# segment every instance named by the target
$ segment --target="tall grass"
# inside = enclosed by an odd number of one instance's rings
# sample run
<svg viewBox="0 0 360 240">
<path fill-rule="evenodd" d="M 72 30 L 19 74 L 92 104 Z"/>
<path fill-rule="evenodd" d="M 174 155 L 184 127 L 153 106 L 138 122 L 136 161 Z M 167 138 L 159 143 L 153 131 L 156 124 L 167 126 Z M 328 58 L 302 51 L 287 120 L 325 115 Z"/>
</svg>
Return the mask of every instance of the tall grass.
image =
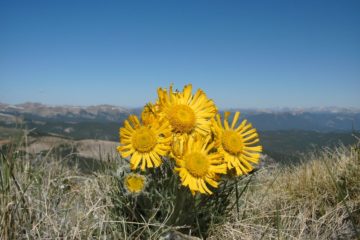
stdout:
<svg viewBox="0 0 360 240">
<path fill-rule="evenodd" d="M 241 209 L 243 218 L 238 221 L 231 219 L 225 224 L 214 228 L 212 239 L 358 239 L 360 227 L 360 148 L 358 144 L 350 148 L 340 146 L 333 150 L 325 149 L 317 153 L 310 154 L 303 159 L 304 163 L 295 167 L 276 167 L 272 169 L 262 169 L 256 178 L 256 183 L 250 186 L 245 196 L 245 202 Z"/>
<path fill-rule="evenodd" d="M 116 168 L 120 163 L 119 159 L 112 159 L 113 165 L 88 175 L 75 166 L 64 164 L 68 157 L 60 158 L 50 152 L 31 156 L 22 151 L 26 142 L 26 138 L 20 138 L 1 150 L 0 157 L 0 239 L 128 239 L 141 238 L 140 231 L 145 231 L 150 239 L 156 239 L 172 228 L 165 224 L 170 217 L 165 218 L 163 222 L 149 222 L 138 219 L 135 222 L 120 213 L 125 210 L 114 211 L 119 205 L 114 204 L 114 193 L 120 190 L 118 179 L 115 175 Z M 210 239 L 358 239 L 360 223 L 360 146 L 348 147 L 341 146 L 335 149 L 326 149 L 309 155 L 303 159 L 304 163 L 294 167 L 272 166 L 261 169 L 252 177 L 238 183 L 238 190 L 231 199 L 233 210 L 226 222 L 210 226 Z M 136 231 L 133 235 L 129 229 Z M 236 198 L 237 193 L 242 198 Z M 126 205 L 125 201 L 120 205 Z"/>
<path fill-rule="evenodd" d="M 60 161 L 48 152 L 46 156 L 39 154 L 28 159 L 26 154 L 18 151 L 25 140 L 21 139 L 16 145 L 12 144 L 1 150 L 0 163 L 0 239 L 85 239 L 95 237 L 110 237 L 116 234 L 109 220 L 107 208 L 110 202 L 107 194 L 110 190 L 111 185 L 107 184 L 109 180 L 107 175 L 84 175 L 76 168 L 71 169 L 61 161 L 66 161 L 66 157 Z"/>
</svg>

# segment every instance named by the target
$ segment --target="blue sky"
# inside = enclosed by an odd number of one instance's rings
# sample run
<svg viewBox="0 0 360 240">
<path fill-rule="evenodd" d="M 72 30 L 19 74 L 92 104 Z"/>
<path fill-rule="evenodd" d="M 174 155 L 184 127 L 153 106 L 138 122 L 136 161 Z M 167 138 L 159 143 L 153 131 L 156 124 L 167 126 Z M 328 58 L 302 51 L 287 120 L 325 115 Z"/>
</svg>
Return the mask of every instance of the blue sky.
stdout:
<svg viewBox="0 0 360 240">
<path fill-rule="evenodd" d="M 61 0 L 6 1 L 0 0 L 0 101 L 13 104 L 31 101 L 53 104 L 90 105 L 95 104 L 111 104 L 123 106 L 141 106 L 156 99 L 156 87 L 167 87 L 172 82 L 176 88 L 182 88 L 185 83 L 192 83 L 195 88 L 201 88 L 221 107 L 259 108 L 329 106 L 360 107 L 360 1 L 303 1 L 298 0 L 270 1 L 188 1 L 184 0 L 144 1 L 90 1 Z"/>
</svg>

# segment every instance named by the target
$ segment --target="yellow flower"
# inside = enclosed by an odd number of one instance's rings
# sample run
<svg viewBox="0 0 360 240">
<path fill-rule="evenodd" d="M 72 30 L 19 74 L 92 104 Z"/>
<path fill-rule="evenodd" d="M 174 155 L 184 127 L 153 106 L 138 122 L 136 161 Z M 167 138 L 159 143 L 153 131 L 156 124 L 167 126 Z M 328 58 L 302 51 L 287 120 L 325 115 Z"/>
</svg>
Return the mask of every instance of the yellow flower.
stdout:
<svg viewBox="0 0 360 240">
<path fill-rule="evenodd" d="M 156 121 L 157 118 L 156 109 L 154 105 L 150 103 L 149 103 L 145 105 L 143 110 L 141 114 L 141 119 L 143 123 L 143 124 L 147 125 L 152 123 L 152 122 Z"/>
<path fill-rule="evenodd" d="M 143 171 L 147 168 L 151 168 L 160 166 L 162 162 L 161 156 L 167 156 L 167 155 L 171 147 L 170 146 L 172 137 L 171 134 L 171 128 L 167 122 L 160 123 L 154 120 L 150 123 L 145 124 L 141 124 L 136 116 L 130 115 L 128 120 L 125 120 L 124 127 L 120 128 L 120 140 L 121 146 L 117 147 L 118 150 L 123 158 L 131 156 L 130 163 L 132 170 L 136 169 L 141 163 L 141 170 Z"/>
<path fill-rule="evenodd" d="M 226 111 L 223 122 L 224 126 L 222 125 L 220 116 L 218 113 L 215 120 L 213 120 L 213 130 L 217 143 L 218 151 L 224 155 L 224 159 L 227 165 L 227 169 L 231 169 L 235 168 L 237 176 L 238 175 L 246 174 L 253 170 L 253 166 L 249 163 L 258 163 L 260 157 L 260 153 L 262 150 L 262 146 L 259 145 L 255 146 L 259 141 L 259 137 L 257 132 L 247 120 L 243 120 L 240 125 L 236 126 L 240 115 L 240 111 L 235 113 L 230 127 L 228 120 L 230 113 Z"/>
<path fill-rule="evenodd" d="M 211 123 L 210 119 L 214 117 L 217 111 L 217 110 L 213 101 L 208 99 L 205 93 L 199 89 L 193 96 L 192 91 L 192 85 L 191 84 L 184 86 L 183 92 L 178 92 L 180 91 L 173 92 L 171 85 L 169 91 L 161 88 L 158 89 L 158 99 L 157 103 L 160 117 L 167 119 L 172 127 L 172 131 L 178 136 L 191 135 L 198 133 L 202 135 L 205 135 L 211 132 Z"/>
<path fill-rule="evenodd" d="M 180 158 L 182 155 L 184 151 L 184 144 L 187 143 L 188 136 L 186 135 L 182 138 L 176 138 L 176 136 L 173 140 L 171 149 L 170 156 L 175 159 L 176 158 Z"/>
<path fill-rule="evenodd" d="M 212 194 L 206 184 L 207 183 L 216 189 L 218 186 L 218 182 L 216 181 L 218 176 L 217 174 L 226 174 L 226 164 L 224 164 L 222 159 L 222 155 L 216 152 L 213 152 L 214 142 L 210 143 L 210 137 L 206 138 L 195 135 L 195 137 L 189 137 L 184 145 L 183 153 L 176 157 L 176 164 L 175 171 L 178 172 L 183 186 L 188 187 L 192 193 L 199 192 L 205 194 Z"/>
<path fill-rule="evenodd" d="M 138 193 L 142 191 L 144 189 L 145 185 L 145 177 L 139 174 L 132 173 L 127 175 L 124 180 L 124 185 L 127 191 L 128 191 L 131 193 Z"/>
</svg>

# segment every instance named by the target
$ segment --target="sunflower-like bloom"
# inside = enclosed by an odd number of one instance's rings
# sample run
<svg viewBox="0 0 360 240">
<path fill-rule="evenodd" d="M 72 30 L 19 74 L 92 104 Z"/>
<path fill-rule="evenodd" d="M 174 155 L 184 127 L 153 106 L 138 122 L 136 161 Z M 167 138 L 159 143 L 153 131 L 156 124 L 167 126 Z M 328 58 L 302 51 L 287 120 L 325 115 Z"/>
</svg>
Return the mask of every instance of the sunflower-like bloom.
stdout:
<svg viewBox="0 0 360 240">
<path fill-rule="evenodd" d="M 141 119 L 143 123 L 144 124 L 146 125 L 151 124 L 151 123 L 156 121 L 158 117 L 156 111 L 156 106 L 155 106 L 151 103 L 149 103 L 145 105 L 141 114 Z"/>
<path fill-rule="evenodd" d="M 228 170 L 235 168 L 237 176 L 238 175 L 246 174 L 253 170 L 253 166 L 249 162 L 257 164 L 259 160 L 260 156 L 260 152 L 262 151 L 262 146 L 256 145 L 259 141 L 259 137 L 257 132 L 247 120 L 243 120 L 238 126 L 236 126 L 240 115 L 240 111 L 235 113 L 230 127 L 228 120 L 230 113 L 226 112 L 224 115 L 224 120 L 222 125 L 220 116 L 218 113 L 215 120 L 213 120 L 213 130 L 216 140 L 216 146 L 218 147 L 218 151 L 224 155 L 224 159 L 227 166 Z"/>
<path fill-rule="evenodd" d="M 131 193 L 138 193 L 142 192 L 145 187 L 145 177 L 139 174 L 131 173 L 132 174 L 128 174 L 124 179 L 124 185 L 127 191 Z"/>
<path fill-rule="evenodd" d="M 214 117 L 217 112 L 217 110 L 213 101 L 207 98 L 206 94 L 200 89 L 193 95 L 192 92 L 192 85 L 190 84 L 185 86 L 182 92 L 177 91 L 173 93 L 172 86 L 170 86 L 169 91 L 161 88 L 158 89 L 158 99 L 157 103 L 159 115 L 160 117 L 168 120 L 172 128 L 173 133 L 178 136 L 191 135 L 198 133 L 202 135 L 205 135 L 211 132 L 211 123 L 210 119 Z"/>
<path fill-rule="evenodd" d="M 185 143 L 179 145 L 178 151 L 183 153 L 176 154 L 176 165 L 175 169 L 179 174 L 183 186 L 188 187 L 194 195 L 197 191 L 204 194 L 212 194 L 206 184 L 207 183 L 216 189 L 218 186 L 218 174 L 226 174 L 226 166 L 223 162 L 221 153 L 210 151 L 214 148 L 214 143 L 210 141 L 210 137 L 206 138 L 195 135 L 195 137 L 190 137 L 186 138 Z"/>
<path fill-rule="evenodd" d="M 124 127 L 120 128 L 120 144 L 122 145 L 116 148 L 124 159 L 131 156 L 130 163 L 132 170 L 136 169 L 141 163 L 141 170 L 143 171 L 147 168 L 151 168 L 160 166 L 162 162 L 161 157 L 167 155 L 171 147 L 171 142 L 172 138 L 170 125 L 166 122 L 162 122 L 154 121 L 141 124 L 136 116 L 130 115 L 128 120 L 125 120 Z"/>
</svg>

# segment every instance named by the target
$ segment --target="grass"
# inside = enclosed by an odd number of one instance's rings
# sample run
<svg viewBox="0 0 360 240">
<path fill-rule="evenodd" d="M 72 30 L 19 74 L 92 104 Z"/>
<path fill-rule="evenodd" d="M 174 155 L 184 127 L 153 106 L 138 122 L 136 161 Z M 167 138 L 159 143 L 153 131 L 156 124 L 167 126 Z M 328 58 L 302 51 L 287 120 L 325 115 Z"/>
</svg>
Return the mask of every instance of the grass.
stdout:
<svg viewBox="0 0 360 240">
<path fill-rule="evenodd" d="M 333 150 L 324 148 L 321 152 L 309 154 L 306 163 L 291 167 L 274 167 L 270 169 L 263 169 L 256 175 L 256 182 L 251 185 L 245 195 L 245 202 L 242 207 L 242 217 L 238 222 L 231 219 L 225 224 L 213 228 L 214 236 L 210 239 L 358 239 L 360 227 L 360 149 L 358 145 L 348 148 L 341 146 Z"/>
<path fill-rule="evenodd" d="M 116 230 L 109 221 L 107 209 L 110 203 L 107 193 L 112 185 L 106 184 L 110 181 L 108 174 L 94 175 L 85 175 L 76 168 L 71 168 L 54 158 L 49 151 L 45 156 L 39 155 L 31 159 L 27 159 L 27 155 L 17 151 L 21 146 L 11 145 L 6 152 L 2 151 L 0 162 L 0 239 L 86 239 L 94 236 L 115 238 Z"/>
<path fill-rule="evenodd" d="M 162 222 L 149 222 L 143 221 L 131 222 L 123 216 L 114 216 L 114 204 L 111 193 L 118 189 L 118 184 L 114 175 L 121 162 L 119 158 L 108 159 L 111 163 L 97 172 L 87 173 L 73 165 L 62 163 L 73 155 L 59 157 L 50 151 L 32 156 L 22 152 L 26 138 L 18 138 L 17 143 L 2 149 L 0 157 L 0 239 L 127 239 L 142 238 L 140 233 L 144 231 L 153 239 L 158 239 L 161 234 L 171 229 Z M 239 188 L 237 194 L 241 194 L 241 199 L 237 201 L 234 193 L 233 200 L 236 205 L 231 216 L 223 223 L 211 226 L 209 239 L 358 239 L 360 228 L 360 147 L 355 145 L 351 147 L 339 146 L 333 149 L 326 149 L 304 156 L 304 163 L 294 166 L 273 165 L 257 171 L 252 177 L 239 182 Z M 128 228 L 138 228 L 137 233 L 132 235 L 127 232 Z"/>
</svg>

